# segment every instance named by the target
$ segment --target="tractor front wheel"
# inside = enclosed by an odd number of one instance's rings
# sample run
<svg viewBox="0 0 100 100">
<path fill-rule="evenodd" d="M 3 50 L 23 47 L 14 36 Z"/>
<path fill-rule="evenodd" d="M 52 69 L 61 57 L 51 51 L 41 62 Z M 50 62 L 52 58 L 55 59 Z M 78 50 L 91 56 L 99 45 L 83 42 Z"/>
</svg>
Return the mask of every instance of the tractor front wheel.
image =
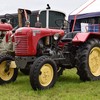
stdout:
<svg viewBox="0 0 100 100">
<path fill-rule="evenodd" d="M 78 55 L 78 60 L 77 71 L 78 71 L 77 73 L 80 77 L 81 80 L 86 81 L 96 80 L 100 80 L 100 40 L 98 39 L 92 39 L 88 40 L 83 46 L 81 46 L 77 53 Z"/>
<path fill-rule="evenodd" d="M 31 67 L 30 72 L 30 82 L 33 89 L 35 90 L 39 89 L 40 90 L 47 89 L 53 87 L 56 81 L 57 75 L 57 67 L 54 61 L 50 58 L 46 56 L 42 56 L 38 58 L 37 58 Z"/>
<path fill-rule="evenodd" d="M 13 57 L 9 55 L 3 55 L 1 56 L 0 57 L 0 85 L 7 83 L 14 82 L 16 80 L 18 73 L 18 69 L 16 67 Z"/>
</svg>

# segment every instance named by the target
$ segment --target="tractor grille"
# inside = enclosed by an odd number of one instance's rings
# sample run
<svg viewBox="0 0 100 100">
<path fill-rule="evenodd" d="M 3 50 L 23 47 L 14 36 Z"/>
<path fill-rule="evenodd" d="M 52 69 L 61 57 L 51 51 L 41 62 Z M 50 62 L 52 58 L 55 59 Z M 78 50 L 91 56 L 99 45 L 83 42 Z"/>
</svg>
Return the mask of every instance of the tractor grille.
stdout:
<svg viewBox="0 0 100 100">
<path fill-rule="evenodd" d="M 15 39 L 15 51 L 16 55 L 27 55 L 28 51 L 28 37 L 26 36 L 16 36 Z"/>
</svg>

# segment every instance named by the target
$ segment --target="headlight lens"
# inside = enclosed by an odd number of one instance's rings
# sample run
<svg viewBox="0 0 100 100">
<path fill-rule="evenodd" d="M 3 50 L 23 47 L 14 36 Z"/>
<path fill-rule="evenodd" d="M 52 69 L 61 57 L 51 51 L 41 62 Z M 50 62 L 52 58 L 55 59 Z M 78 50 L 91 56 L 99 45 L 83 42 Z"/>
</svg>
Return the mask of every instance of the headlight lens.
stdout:
<svg viewBox="0 0 100 100">
<path fill-rule="evenodd" d="M 60 36 L 57 32 L 54 36 L 54 40 L 58 40 Z"/>
</svg>

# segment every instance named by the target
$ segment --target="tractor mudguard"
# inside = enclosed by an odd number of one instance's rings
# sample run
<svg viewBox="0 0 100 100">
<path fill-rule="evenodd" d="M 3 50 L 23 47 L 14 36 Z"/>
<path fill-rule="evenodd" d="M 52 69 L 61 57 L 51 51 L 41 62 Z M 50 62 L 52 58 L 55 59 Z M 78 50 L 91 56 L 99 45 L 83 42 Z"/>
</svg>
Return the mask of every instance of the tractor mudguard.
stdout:
<svg viewBox="0 0 100 100">
<path fill-rule="evenodd" d="M 87 40 L 91 33 L 77 33 L 73 39 L 73 41 L 72 39 L 73 44 L 77 44 L 85 42 Z"/>
<path fill-rule="evenodd" d="M 10 68 L 17 68 L 15 61 L 11 61 Z"/>
</svg>

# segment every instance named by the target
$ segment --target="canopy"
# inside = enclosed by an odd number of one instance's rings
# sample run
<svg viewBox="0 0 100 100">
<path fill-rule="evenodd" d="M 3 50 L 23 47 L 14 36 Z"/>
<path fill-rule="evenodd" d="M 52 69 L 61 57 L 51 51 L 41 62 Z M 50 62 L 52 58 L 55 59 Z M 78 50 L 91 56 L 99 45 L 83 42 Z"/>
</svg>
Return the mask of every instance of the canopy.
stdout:
<svg viewBox="0 0 100 100">
<path fill-rule="evenodd" d="M 72 12 L 69 16 L 69 21 L 73 20 L 76 15 L 76 19 L 80 19 L 84 18 L 93 17 L 100 16 L 100 0 L 88 0 L 87 2 L 77 9 Z"/>
</svg>

